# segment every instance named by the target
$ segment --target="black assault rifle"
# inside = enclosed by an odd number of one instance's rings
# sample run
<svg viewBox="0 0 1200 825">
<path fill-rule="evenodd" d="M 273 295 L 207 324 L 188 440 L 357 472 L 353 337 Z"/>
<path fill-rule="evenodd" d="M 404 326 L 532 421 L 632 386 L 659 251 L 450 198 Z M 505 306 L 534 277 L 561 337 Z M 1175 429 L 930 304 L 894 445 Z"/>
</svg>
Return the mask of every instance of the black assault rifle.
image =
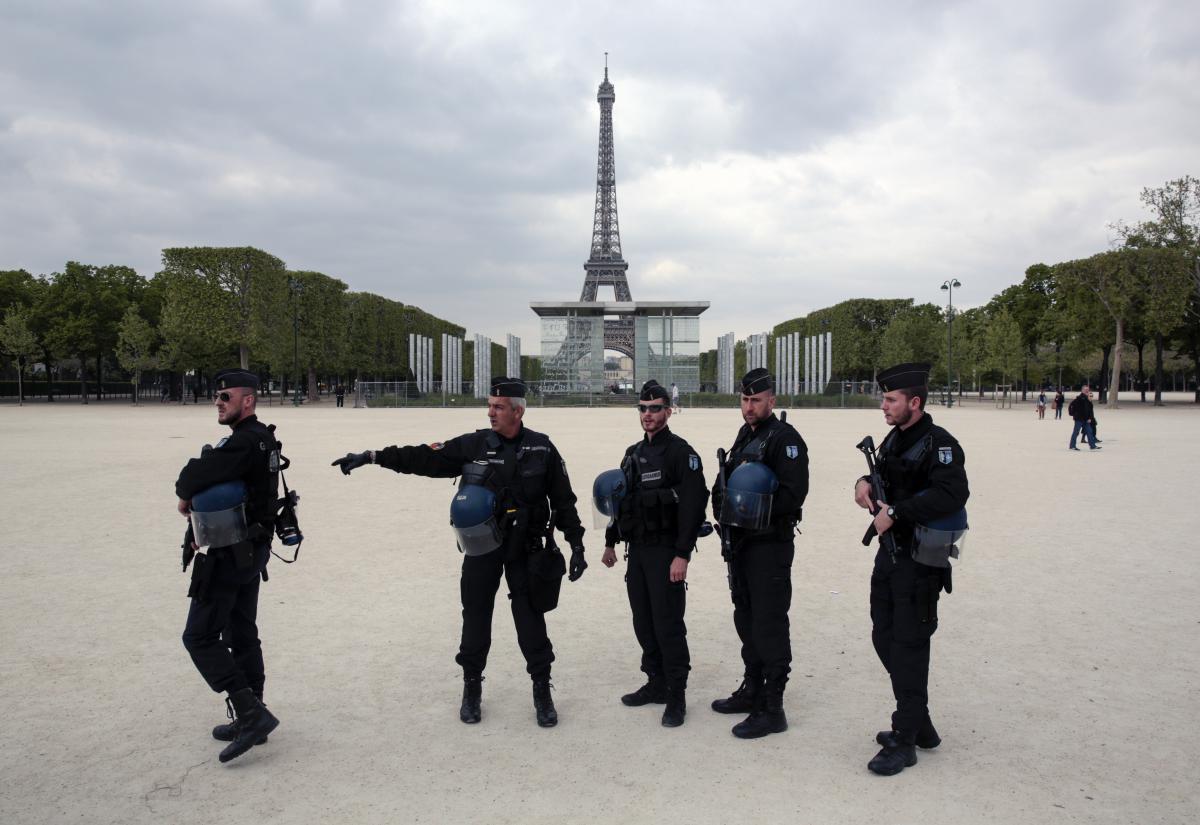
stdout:
<svg viewBox="0 0 1200 825">
<path fill-rule="evenodd" d="M 871 489 L 871 500 L 872 504 L 868 511 L 873 515 L 877 515 L 879 509 L 875 502 L 880 501 L 886 501 L 884 485 L 878 470 L 876 460 L 876 448 L 872 437 L 868 435 L 863 440 L 859 442 L 856 448 L 864 454 L 868 467 L 868 478 Z M 895 562 L 897 551 L 894 537 L 889 530 L 879 537 L 881 547 L 887 551 L 892 561 Z M 869 546 L 872 538 L 877 534 L 873 520 L 862 540 L 863 546 Z"/>
</svg>

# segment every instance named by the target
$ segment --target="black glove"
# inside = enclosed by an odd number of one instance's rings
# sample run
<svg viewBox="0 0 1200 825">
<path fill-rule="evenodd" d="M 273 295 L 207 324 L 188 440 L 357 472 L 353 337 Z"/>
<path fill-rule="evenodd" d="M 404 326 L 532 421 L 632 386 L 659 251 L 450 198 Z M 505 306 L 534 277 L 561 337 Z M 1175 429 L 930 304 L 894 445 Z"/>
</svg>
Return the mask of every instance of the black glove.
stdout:
<svg viewBox="0 0 1200 825">
<path fill-rule="evenodd" d="M 588 566 L 584 558 L 584 547 L 581 545 L 572 546 L 572 551 L 569 568 L 569 581 L 574 582 L 581 577 Z"/>
<path fill-rule="evenodd" d="M 359 453 L 348 453 L 345 457 L 333 461 L 330 466 L 338 466 L 344 475 L 349 475 L 353 470 L 368 464 L 373 463 L 370 451 Z"/>
</svg>

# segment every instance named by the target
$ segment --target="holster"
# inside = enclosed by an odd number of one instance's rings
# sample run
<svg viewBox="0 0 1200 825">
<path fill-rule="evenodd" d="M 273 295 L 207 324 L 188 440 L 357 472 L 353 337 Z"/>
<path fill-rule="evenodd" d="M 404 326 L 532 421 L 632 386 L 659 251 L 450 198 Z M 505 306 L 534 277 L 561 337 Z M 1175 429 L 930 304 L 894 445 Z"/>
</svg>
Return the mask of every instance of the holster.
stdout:
<svg viewBox="0 0 1200 825">
<path fill-rule="evenodd" d="M 547 546 L 530 554 L 527 561 L 528 579 L 528 593 L 531 605 L 535 611 L 542 613 L 550 612 L 557 607 L 563 578 L 566 573 L 566 563 L 563 555 L 555 543 L 549 542 Z"/>
<path fill-rule="evenodd" d="M 214 562 L 207 553 L 196 553 L 192 565 L 192 570 L 187 597 L 202 601 L 207 598 L 215 566 Z"/>
</svg>

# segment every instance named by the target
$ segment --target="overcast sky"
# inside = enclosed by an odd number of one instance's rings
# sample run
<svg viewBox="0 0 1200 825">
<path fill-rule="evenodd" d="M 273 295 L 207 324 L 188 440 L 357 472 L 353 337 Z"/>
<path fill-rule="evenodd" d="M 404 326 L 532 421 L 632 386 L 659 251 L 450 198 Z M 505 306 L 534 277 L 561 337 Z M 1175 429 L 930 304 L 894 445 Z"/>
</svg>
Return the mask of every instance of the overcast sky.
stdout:
<svg viewBox="0 0 1200 825">
<path fill-rule="evenodd" d="M 610 52 L 620 229 L 634 299 L 709 300 L 701 331 L 706 348 L 727 330 L 743 336 L 846 298 L 872 296 L 943 302 L 942 281 L 957 276 L 956 304 L 977 305 L 1021 278 L 1027 265 L 1088 255 L 1108 247 L 1111 221 L 1145 218 L 1138 192 L 1200 169 L 1200 19 L 1195 2 L 738 2 L 337 2 L 1 0 L 0 10 L 0 267 L 50 274 L 70 260 L 131 265 L 148 278 L 159 269 L 161 248 L 182 245 L 253 245 L 281 257 L 290 268 L 323 271 L 359 289 L 411 303 L 502 342 L 507 331 L 521 336 L 526 354 L 538 351 L 538 327 L 529 300 L 578 300 L 590 244 L 599 115 L 595 94 Z"/>
</svg>

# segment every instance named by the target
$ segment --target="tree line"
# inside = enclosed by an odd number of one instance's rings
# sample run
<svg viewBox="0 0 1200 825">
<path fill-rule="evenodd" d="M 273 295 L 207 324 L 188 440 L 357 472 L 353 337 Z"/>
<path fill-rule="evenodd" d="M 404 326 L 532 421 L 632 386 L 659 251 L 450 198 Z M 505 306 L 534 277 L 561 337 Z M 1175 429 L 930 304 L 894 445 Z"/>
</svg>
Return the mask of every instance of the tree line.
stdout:
<svg viewBox="0 0 1200 825">
<path fill-rule="evenodd" d="M 187 247 L 162 250 L 162 270 L 147 280 L 127 266 L 68 262 L 61 272 L 39 277 L 23 270 L 0 271 L 0 350 L 13 360 L 22 396 L 24 378 L 35 363 L 43 364 L 46 395 L 52 401 L 55 374 L 67 376 L 76 368 L 80 395 L 86 402 L 90 388 L 99 398 L 106 379 L 117 377 L 141 387 L 144 374 L 154 371 L 175 399 L 184 393 L 183 375 L 191 373 L 193 389 L 209 391 L 211 374 L 234 363 L 279 382 L 282 392 L 303 383 L 310 398 L 317 396 L 319 381 L 408 380 L 409 333 L 433 338 L 435 366 L 440 365 L 442 332 L 462 338 L 464 328 L 412 306 L 371 293 L 350 291 L 345 282 L 317 271 L 289 271 L 281 259 L 253 247 Z M 504 347 L 492 356 L 503 365 Z"/>
<path fill-rule="evenodd" d="M 879 369 L 909 360 L 932 363 L 931 383 L 963 391 L 995 384 L 1018 386 L 1024 395 L 1031 387 L 1074 385 L 1090 377 L 1097 380 L 1102 400 L 1116 404 L 1122 377 L 1133 374 L 1144 395 L 1147 384 L 1152 384 L 1155 403 L 1161 403 L 1166 359 L 1187 359 L 1194 377 L 1200 377 L 1200 180 L 1187 176 L 1142 191 L 1140 198 L 1151 215 L 1137 224 L 1113 223 L 1113 247 L 1083 259 L 1029 265 L 1022 280 L 1000 292 L 984 305 L 962 311 L 906 299 L 851 299 L 778 324 L 770 331 L 774 338 L 796 332 L 806 337 L 831 332 L 835 377 L 848 380 L 872 381 Z M 701 354 L 701 381 L 716 381 L 716 351 Z M 1146 380 L 1146 347 L 1153 352 L 1153 381 Z M 744 345 L 734 355 L 739 373 L 745 364 Z M 770 366 L 775 369 L 774 342 L 767 347 Z M 1136 373 L 1124 360 L 1127 353 L 1137 359 Z M 953 365 L 948 365 L 948 345 L 952 340 Z"/>
</svg>

